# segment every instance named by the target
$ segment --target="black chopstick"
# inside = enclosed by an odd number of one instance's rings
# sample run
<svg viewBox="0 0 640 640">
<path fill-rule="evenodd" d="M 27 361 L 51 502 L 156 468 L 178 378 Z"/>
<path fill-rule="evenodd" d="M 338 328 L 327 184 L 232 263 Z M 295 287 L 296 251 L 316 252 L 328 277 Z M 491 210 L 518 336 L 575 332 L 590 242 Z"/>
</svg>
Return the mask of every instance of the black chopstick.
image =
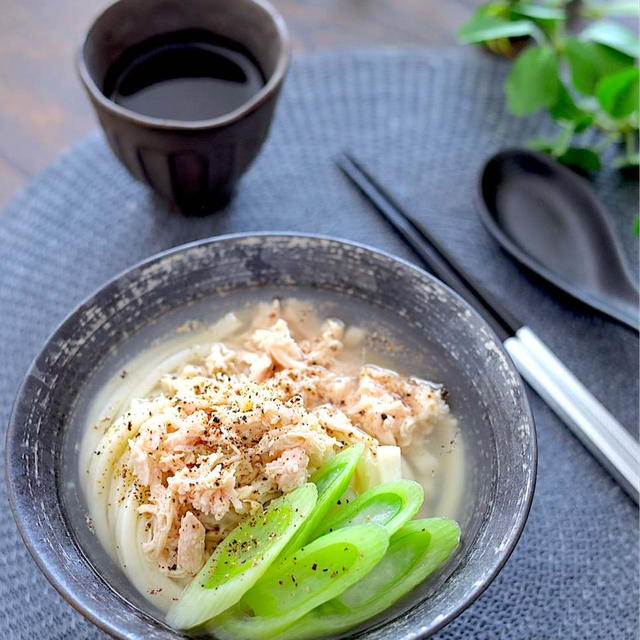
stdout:
<svg viewBox="0 0 640 640">
<path fill-rule="evenodd" d="M 336 161 L 341 170 L 375 208 L 392 226 L 417 255 L 431 272 L 465 299 L 484 319 L 493 329 L 502 341 L 514 335 L 523 324 L 497 300 L 490 294 L 478 287 L 445 249 L 420 225 L 411 218 L 389 194 L 351 154 L 343 153 Z"/>
</svg>

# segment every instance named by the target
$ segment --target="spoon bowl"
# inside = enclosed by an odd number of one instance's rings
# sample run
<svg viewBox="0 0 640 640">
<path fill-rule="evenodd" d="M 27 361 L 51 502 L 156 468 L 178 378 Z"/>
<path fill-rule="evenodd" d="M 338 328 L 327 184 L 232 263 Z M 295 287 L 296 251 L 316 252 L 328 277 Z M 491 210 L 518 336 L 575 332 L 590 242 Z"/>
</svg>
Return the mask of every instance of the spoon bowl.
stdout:
<svg viewBox="0 0 640 640">
<path fill-rule="evenodd" d="M 589 306 L 634 329 L 639 330 L 638 308 L 639 300 L 638 287 L 627 264 L 622 248 L 611 224 L 609 213 L 586 182 L 569 169 L 540 153 L 514 149 L 500 152 L 486 162 L 479 178 L 479 211 L 481 219 L 492 236 L 514 259 L 552 285 Z"/>
</svg>

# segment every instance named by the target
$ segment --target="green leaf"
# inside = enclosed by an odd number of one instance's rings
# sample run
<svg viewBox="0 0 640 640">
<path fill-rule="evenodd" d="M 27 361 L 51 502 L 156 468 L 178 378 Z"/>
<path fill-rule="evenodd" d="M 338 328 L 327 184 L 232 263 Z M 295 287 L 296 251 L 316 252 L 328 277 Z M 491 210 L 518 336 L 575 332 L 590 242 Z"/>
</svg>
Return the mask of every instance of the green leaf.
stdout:
<svg viewBox="0 0 640 640">
<path fill-rule="evenodd" d="M 576 89 L 585 95 L 594 95 L 597 84 L 602 78 L 634 65 L 633 58 L 596 42 L 579 40 L 574 38 L 568 38 L 566 45 L 566 54 L 570 69 L 572 82 Z"/>
<path fill-rule="evenodd" d="M 550 154 L 554 147 L 554 141 L 550 139 L 544 138 L 535 138 L 530 140 L 526 145 L 531 149 L 545 153 Z"/>
<path fill-rule="evenodd" d="M 615 118 L 622 118 L 631 114 L 639 109 L 640 95 L 640 69 L 636 67 L 627 69 L 606 77 L 599 82 L 596 89 L 596 96 L 602 108 L 610 115 Z"/>
<path fill-rule="evenodd" d="M 553 140 L 541 138 L 530 140 L 527 145 L 530 148 L 550 155 L 554 157 L 563 164 L 588 172 L 596 171 L 601 168 L 601 161 L 598 153 L 596 149 L 585 147 L 570 147 L 567 140 L 565 144 L 559 144 L 559 140 L 563 137 L 561 133 L 558 140 Z"/>
<path fill-rule="evenodd" d="M 558 121 L 570 125 L 575 133 L 580 133 L 590 126 L 594 120 L 594 116 L 577 105 L 573 98 L 564 85 L 561 82 L 556 103 L 550 109 L 551 116 Z"/>
<path fill-rule="evenodd" d="M 458 36 L 461 41 L 467 43 L 480 43 L 505 38 L 524 36 L 531 36 L 537 38 L 541 37 L 540 29 L 532 21 L 526 20 L 511 21 L 495 16 L 481 15 L 477 15 L 462 26 L 458 32 Z"/>
<path fill-rule="evenodd" d="M 582 8 L 580 12 L 582 16 L 599 18 L 606 16 L 615 17 L 617 16 L 622 17 L 626 16 L 637 17 L 639 13 L 639 8 L 637 0 L 608 0 L 605 2 L 587 2 Z"/>
<path fill-rule="evenodd" d="M 640 235 L 640 216 L 638 216 L 634 221 L 633 228 L 634 232 L 636 235 Z"/>
<path fill-rule="evenodd" d="M 511 1 L 509 0 L 496 0 L 498 1 L 489 2 L 479 6 L 474 13 L 474 17 L 483 16 L 496 16 L 506 18 L 509 16 Z"/>
<path fill-rule="evenodd" d="M 389 543 L 388 531 L 379 525 L 369 524 L 342 529 L 321 537 L 301 549 L 282 564 L 278 573 L 264 578 L 245 594 L 241 604 L 214 621 L 209 629 L 218 637 L 227 635 L 245 640 L 258 640 L 277 637 L 297 620 L 323 603 L 336 597 L 365 576 L 385 556 Z M 249 608 L 254 615 L 247 615 Z"/>
<path fill-rule="evenodd" d="M 368 523 L 378 524 L 387 528 L 390 534 L 394 533 L 414 516 L 422 504 L 424 497 L 422 485 L 412 481 L 403 480 L 394 482 L 387 482 L 367 490 L 350 503 L 341 505 L 324 520 L 316 533 L 318 535 L 345 527 Z"/>
<path fill-rule="evenodd" d="M 549 21 L 561 21 L 567 19 L 566 11 L 561 8 L 543 5 L 524 2 L 520 2 L 513 5 L 512 11 L 518 15 L 534 19 Z"/>
<path fill-rule="evenodd" d="M 455 521 L 438 518 L 411 521 L 394 535 L 384 558 L 362 579 L 339 596 L 310 612 L 279 636 L 279 640 L 304 640 L 320 637 L 324 638 L 341 633 L 381 613 L 422 582 L 448 559 L 459 543 L 460 529 Z"/>
<path fill-rule="evenodd" d="M 558 65 L 555 53 L 550 46 L 533 46 L 525 50 L 517 59 L 513 65 L 506 82 L 507 105 L 510 111 L 515 115 L 526 115 L 544 107 L 551 107 L 556 103 L 560 89 L 560 81 L 558 75 Z"/>
<path fill-rule="evenodd" d="M 638 57 L 640 53 L 640 43 L 637 36 L 634 32 L 618 22 L 604 20 L 591 23 L 581 34 L 581 38 L 599 43 L 626 54 L 634 58 Z"/>
<path fill-rule="evenodd" d="M 316 485 L 309 483 L 271 502 L 262 513 L 245 518 L 227 536 L 218 546 L 200 571 L 187 586 L 178 601 L 172 606 L 167 615 L 167 622 L 175 628 L 188 629 L 195 627 L 218 615 L 239 601 L 246 591 L 254 585 L 280 553 L 300 525 L 313 509 L 317 496 Z"/>
<path fill-rule="evenodd" d="M 601 161 L 599 155 L 596 150 L 585 147 L 570 147 L 566 152 L 557 158 L 562 163 L 569 166 L 578 168 L 587 172 L 593 172 L 598 171 L 601 167 Z"/>
<path fill-rule="evenodd" d="M 578 134 L 584 132 L 594 123 L 595 119 L 595 115 L 583 112 L 584 115 L 580 118 L 574 119 L 573 124 L 573 129 L 574 133 Z"/>
</svg>

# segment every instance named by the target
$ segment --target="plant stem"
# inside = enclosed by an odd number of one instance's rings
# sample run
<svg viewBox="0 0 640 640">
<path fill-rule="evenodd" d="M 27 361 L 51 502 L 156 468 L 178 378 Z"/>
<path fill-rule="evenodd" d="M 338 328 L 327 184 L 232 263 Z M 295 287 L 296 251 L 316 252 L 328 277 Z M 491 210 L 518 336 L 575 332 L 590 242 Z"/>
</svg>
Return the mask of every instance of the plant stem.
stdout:
<svg viewBox="0 0 640 640">
<path fill-rule="evenodd" d="M 625 133 L 625 144 L 626 156 L 629 160 L 636 152 L 636 132 L 632 129 L 628 129 Z"/>
<path fill-rule="evenodd" d="M 552 155 L 557 157 L 562 155 L 566 152 L 572 137 L 573 133 L 573 127 L 565 127 L 561 132 L 558 137 L 553 147 L 552 151 Z"/>
</svg>

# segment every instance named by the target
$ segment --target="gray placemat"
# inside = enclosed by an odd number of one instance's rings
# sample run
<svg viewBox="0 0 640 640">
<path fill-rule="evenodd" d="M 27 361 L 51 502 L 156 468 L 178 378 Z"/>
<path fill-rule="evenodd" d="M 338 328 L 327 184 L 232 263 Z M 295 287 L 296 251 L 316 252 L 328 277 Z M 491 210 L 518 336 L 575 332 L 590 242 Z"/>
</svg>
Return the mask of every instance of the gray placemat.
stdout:
<svg viewBox="0 0 640 640">
<path fill-rule="evenodd" d="M 572 309 L 550 296 L 508 259 L 485 233 L 472 206 L 476 175 L 483 158 L 501 147 L 517 144 L 550 128 L 544 116 L 515 120 L 504 111 L 502 85 L 507 65 L 476 52 L 414 51 L 324 53 L 295 61 L 285 87 L 270 139 L 227 210 L 205 219 L 186 218 L 171 213 L 117 163 L 98 133 L 79 145 L 40 176 L 0 214 L 0 423 L 5 426 L 14 393 L 29 363 L 53 328 L 77 303 L 108 278 L 153 253 L 190 240 L 233 231 L 282 230 L 317 232 L 362 241 L 413 260 L 413 256 L 347 183 L 332 163 L 332 157 L 346 146 L 352 149 L 468 268 L 536 330 L 624 424 L 637 430 L 638 340 L 632 333 L 588 312 Z M 539 478 L 532 512 L 522 540 L 502 573 L 477 602 L 437 636 L 440 640 L 468 638 L 632 638 L 638 634 L 638 510 L 534 393 L 530 393 L 540 444 Z M 99 638 L 103 635 L 70 608 L 38 572 L 20 540 L 6 504 L 6 488 L 0 484 L 0 500 L 5 513 L 0 524 L 0 636 L 4 638 Z M 637 245 L 630 231 L 637 200 L 637 182 L 626 182 L 614 173 L 602 173 L 596 186 L 607 204 L 633 264 L 637 267 Z"/>
</svg>

